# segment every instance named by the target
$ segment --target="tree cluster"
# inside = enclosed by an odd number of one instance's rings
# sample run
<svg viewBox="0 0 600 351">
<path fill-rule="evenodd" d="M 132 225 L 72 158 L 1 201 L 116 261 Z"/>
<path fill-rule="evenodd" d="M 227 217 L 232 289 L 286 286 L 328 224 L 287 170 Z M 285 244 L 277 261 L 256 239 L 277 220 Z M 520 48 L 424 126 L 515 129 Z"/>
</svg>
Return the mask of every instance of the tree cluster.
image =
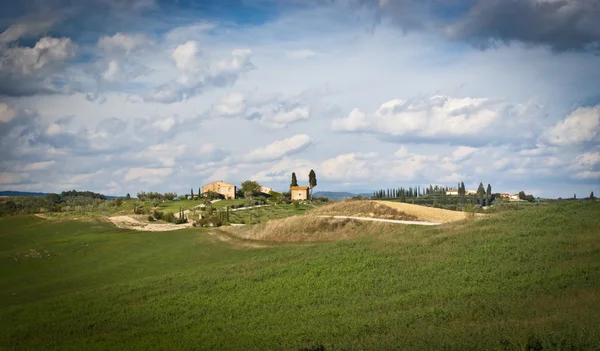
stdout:
<svg viewBox="0 0 600 351">
<path fill-rule="evenodd" d="M 82 191 L 72 190 L 70 191 L 63 191 L 60 195 L 61 198 L 70 197 L 85 197 L 95 199 L 106 200 L 106 196 L 102 194 L 92 192 L 88 191 Z"/>
<path fill-rule="evenodd" d="M 532 195 L 531 194 L 527 195 L 524 191 L 520 191 L 518 195 L 519 195 L 519 199 L 524 200 L 530 202 L 535 202 L 535 197 Z"/>
<path fill-rule="evenodd" d="M 144 191 L 137 193 L 137 198 L 141 201 L 159 201 L 172 200 L 177 197 L 176 193 L 167 192 L 162 194 L 157 192 L 142 192 Z"/>
<path fill-rule="evenodd" d="M 414 198 L 427 195 L 445 195 L 449 188 L 447 187 L 436 185 L 429 185 L 429 187 L 422 187 L 420 186 L 404 188 L 405 187 L 382 189 L 374 192 L 372 198 L 375 199 L 397 199 Z"/>
</svg>

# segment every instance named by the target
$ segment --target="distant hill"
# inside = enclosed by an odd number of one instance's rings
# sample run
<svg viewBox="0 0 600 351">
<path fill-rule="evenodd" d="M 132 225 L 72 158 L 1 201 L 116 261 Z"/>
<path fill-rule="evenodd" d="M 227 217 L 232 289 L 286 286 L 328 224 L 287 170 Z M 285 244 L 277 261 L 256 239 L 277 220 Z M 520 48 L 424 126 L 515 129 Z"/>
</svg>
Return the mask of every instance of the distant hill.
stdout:
<svg viewBox="0 0 600 351">
<path fill-rule="evenodd" d="M 32 192 L 10 191 L 0 191 L 0 197 L 6 196 L 13 197 L 37 197 L 46 196 L 50 193 Z M 106 196 L 107 199 L 121 198 L 125 198 L 125 196 Z"/>
<path fill-rule="evenodd" d="M 22 197 L 33 197 L 46 196 L 49 194 L 47 193 L 35 192 L 31 192 L 11 191 L 0 191 L 0 196 Z"/>
<path fill-rule="evenodd" d="M 331 200 L 342 200 L 348 198 L 350 198 L 357 195 L 357 194 L 346 192 L 336 192 L 322 191 L 318 191 L 313 194 L 313 197 L 325 197 Z"/>
</svg>

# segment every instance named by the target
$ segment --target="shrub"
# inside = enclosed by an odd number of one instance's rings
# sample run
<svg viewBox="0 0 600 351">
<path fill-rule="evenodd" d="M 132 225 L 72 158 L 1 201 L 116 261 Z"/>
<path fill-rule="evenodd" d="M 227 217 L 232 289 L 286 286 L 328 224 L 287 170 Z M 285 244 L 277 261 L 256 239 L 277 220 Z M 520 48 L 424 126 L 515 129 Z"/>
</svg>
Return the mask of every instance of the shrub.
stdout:
<svg viewBox="0 0 600 351">
<path fill-rule="evenodd" d="M 476 210 L 475 206 L 473 204 L 469 203 L 464 208 L 464 212 L 468 213 L 467 214 L 467 218 L 474 218 Z"/>
<path fill-rule="evenodd" d="M 293 205 L 296 210 L 299 209 L 300 205 L 301 204 L 297 201 L 295 201 L 294 200 Z"/>
<path fill-rule="evenodd" d="M 176 219 L 173 212 L 169 212 L 164 216 L 164 220 L 170 223 L 174 223 Z"/>
<path fill-rule="evenodd" d="M 113 202 L 116 207 L 120 207 L 122 205 L 123 201 L 123 199 L 121 198 L 115 198 L 117 199 L 113 199 Z"/>
<path fill-rule="evenodd" d="M 164 219 L 164 213 L 156 210 L 154 212 L 153 210 L 153 215 L 155 219 L 160 220 Z"/>
<path fill-rule="evenodd" d="M 153 222 L 151 221 L 155 221 L 155 218 L 151 215 L 148 216 L 148 221 Z"/>
</svg>

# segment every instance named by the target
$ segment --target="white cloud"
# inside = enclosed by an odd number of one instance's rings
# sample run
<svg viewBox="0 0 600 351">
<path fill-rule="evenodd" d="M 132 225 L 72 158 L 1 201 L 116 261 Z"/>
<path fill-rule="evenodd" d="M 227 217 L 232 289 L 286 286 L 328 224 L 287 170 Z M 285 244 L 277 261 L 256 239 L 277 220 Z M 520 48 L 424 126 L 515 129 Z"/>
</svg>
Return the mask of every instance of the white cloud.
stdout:
<svg viewBox="0 0 600 351">
<path fill-rule="evenodd" d="M 198 61 L 197 55 L 199 52 L 199 46 L 197 42 L 193 41 L 189 41 L 184 44 L 178 45 L 175 49 L 171 55 L 171 57 L 175 62 L 176 67 L 180 70 L 185 71 L 194 71 L 198 69 L 199 62 Z"/>
<path fill-rule="evenodd" d="M 13 24 L 0 34 L 0 44 L 6 44 L 11 43 L 23 37 L 31 36 L 35 36 L 43 33 L 52 27 L 56 23 L 56 18 L 51 16 L 43 18 L 33 18 Z"/>
<path fill-rule="evenodd" d="M 236 116 L 241 114 L 245 112 L 246 108 L 246 104 L 245 95 L 240 92 L 230 92 L 221 97 L 219 101 L 214 107 L 214 111 L 220 116 Z"/>
<path fill-rule="evenodd" d="M 394 136 L 405 136 L 409 138 L 418 137 L 439 137 L 476 135 L 484 131 L 500 117 L 500 106 L 484 98 L 455 98 L 437 95 L 430 98 L 409 102 L 398 99 L 391 100 L 381 105 L 373 114 L 368 116 L 358 109 L 353 109 L 347 117 L 336 119 L 332 122 L 332 129 L 336 131 L 357 132 L 368 132 L 379 133 Z"/>
<path fill-rule="evenodd" d="M 164 132 L 168 131 L 175 125 L 176 121 L 174 117 L 169 117 L 167 118 L 158 120 L 152 123 L 152 124 L 155 128 Z"/>
<path fill-rule="evenodd" d="M 597 140 L 600 135 L 600 104 L 593 107 L 578 108 L 563 120 L 558 122 L 554 127 L 546 131 L 544 138 L 548 143 L 559 146 L 574 145 Z"/>
<path fill-rule="evenodd" d="M 600 153 L 584 153 L 584 154 L 577 156 L 573 164 L 577 167 L 583 168 L 584 167 L 592 167 L 600 163 Z"/>
<path fill-rule="evenodd" d="M 51 123 L 46 129 L 46 134 L 50 136 L 55 136 L 61 133 L 62 132 L 62 128 L 59 124 L 55 123 Z"/>
<path fill-rule="evenodd" d="M 16 115 L 16 111 L 14 109 L 10 108 L 8 104 L 0 102 L 0 122 L 5 123 L 9 122 L 14 119 Z"/>
<path fill-rule="evenodd" d="M 119 32 L 112 36 L 104 36 L 99 39 L 97 45 L 100 50 L 107 54 L 115 54 L 124 53 L 128 54 L 151 43 L 150 40 L 147 36 L 138 33 L 134 34 L 128 34 Z"/>
<path fill-rule="evenodd" d="M 29 176 L 27 173 L 5 172 L 0 172 L 0 184 L 17 184 L 29 178 Z"/>
<path fill-rule="evenodd" d="M 52 167 L 56 162 L 52 160 L 53 161 L 36 162 L 25 165 L 22 169 L 24 171 L 35 171 L 46 170 Z"/>
<path fill-rule="evenodd" d="M 261 121 L 267 125 L 274 128 L 283 128 L 292 123 L 302 120 L 309 120 L 310 111 L 309 107 L 305 106 L 296 106 L 289 108 L 281 107 L 277 109 L 271 111 L 262 116 Z"/>
<path fill-rule="evenodd" d="M 171 167 L 175 165 L 177 159 L 185 157 L 188 149 L 186 145 L 181 144 L 169 143 L 163 143 L 161 144 L 157 144 L 151 145 L 145 150 L 137 155 L 136 159 L 137 158 L 145 159 L 149 161 L 159 161 L 163 167 Z"/>
<path fill-rule="evenodd" d="M 577 173 L 575 176 L 575 178 L 582 179 L 600 179 L 600 171 L 584 171 Z"/>
<path fill-rule="evenodd" d="M 459 146 L 452 154 L 452 155 L 457 162 L 466 158 L 473 153 L 479 149 L 471 147 L 463 146 Z"/>
<path fill-rule="evenodd" d="M 109 81 L 116 81 L 118 77 L 120 69 L 119 66 L 118 62 L 115 60 L 110 60 L 108 66 L 106 70 L 103 74 L 103 79 Z"/>
<path fill-rule="evenodd" d="M 196 42 L 191 41 L 178 46 L 170 57 L 175 61 L 175 65 L 181 74 L 178 78 L 159 85 L 150 93 L 145 95 L 144 99 L 149 102 L 173 103 L 189 99 L 195 96 L 205 92 L 211 88 L 219 88 L 231 86 L 244 74 L 256 68 L 251 62 L 252 51 L 248 49 L 236 49 L 231 51 L 231 57 L 227 58 L 213 59 L 207 58 L 200 60 L 201 53 Z"/>
<path fill-rule="evenodd" d="M 76 44 L 72 42 L 70 38 L 61 38 L 43 37 L 32 47 L 28 47 L 14 46 L 1 52 L 3 64 L 0 69 L 5 70 L 9 70 L 16 74 L 27 75 L 32 75 L 37 73 L 43 69 L 62 63 L 74 56 L 77 48 Z"/>
<path fill-rule="evenodd" d="M 304 49 L 300 50 L 288 51 L 286 54 L 287 57 L 291 59 L 305 59 L 313 57 L 317 55 L 317 53 L 311 50 L 307 49 Z"/>
<path fill-rule="evenodd" d="M 308 175 L 311 169 L 318 171 L 319 169 L 319 165 L 312 161 L 300 159 L 285 158 L 278 161 L 266 169 L 262 169 L 251 176 L 250 179 L 266 184 L 267 186 L 271 183 L 283 183 L 289 186 L 292 172 L 296 173 L 299 185 L 308 184 Z"/>
<path fill-rule="evenodd" d="M 348 153 L 346 154 L 342 154 L 326 160 L 321 163 L 320 170 L 324 177 L 331 180 L 340 180 L 351 181 L 357 179 L 364 179 L 369 178 L 371 167 L 367 166 L 369 159 L 377 155 L 373 153 L 364 154 L 358 153 Z"/>
<path fill-rule="evenodd" d="M 125 181 L 139 180 L 144 182 L 153 183 L 159 183 L 163 181 L 163 178 L 169 175 L 173 172 L 172 168 L 141 168 L 133 168 L 129 169 L 125 176 Z"/>
<path fill-rule="evenodd" d="M 408 150 L 405 146 L 401 146 L 395 153 L 394 156 L 398 158 L 403 158 L 409 155 L 410 154 Z"/>
<path fill-rule="evenodd" d="M 282 140 L 276 141 L 263 148 L 259 148 L 251 151 L 242 158 L 249 162 L 260 162 L 276 160 L 303 150 L 311 144 L 312 140 L 308 135 L 300 134 Z"/>
</svg>

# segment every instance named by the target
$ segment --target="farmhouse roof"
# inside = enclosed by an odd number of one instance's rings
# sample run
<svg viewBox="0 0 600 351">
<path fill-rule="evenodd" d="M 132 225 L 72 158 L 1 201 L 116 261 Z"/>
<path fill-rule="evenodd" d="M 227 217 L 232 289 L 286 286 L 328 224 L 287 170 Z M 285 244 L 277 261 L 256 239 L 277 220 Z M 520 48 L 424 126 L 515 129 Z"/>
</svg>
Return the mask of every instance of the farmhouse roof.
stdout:
<svg viewBox="0 0 600 351">
<path fill-rule="evenodd" d="M 290 190 L 307 190 L 310 188 L 307 186 L 292 186 L 291 185 Z"/>
<path fill-rule="evenodd" d="M 208 184 L 206 184 L 206 186 L 208 185 L 217 184 L 215 183 L 220 183 L 230 186 L 234 186 L 234 184 L 228 183 L 222 180 L 217 180 L 219 181 L 215 181 Z"/>
</svg>

